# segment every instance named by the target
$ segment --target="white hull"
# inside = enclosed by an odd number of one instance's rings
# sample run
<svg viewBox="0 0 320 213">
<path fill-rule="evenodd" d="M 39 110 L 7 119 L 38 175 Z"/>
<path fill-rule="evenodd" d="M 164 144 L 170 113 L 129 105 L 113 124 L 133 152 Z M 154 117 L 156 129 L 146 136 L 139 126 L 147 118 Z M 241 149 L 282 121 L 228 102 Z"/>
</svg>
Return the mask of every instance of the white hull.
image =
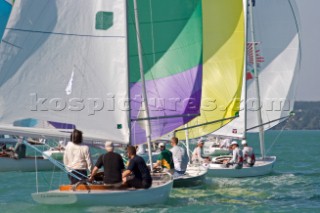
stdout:
<svg viewBox="0 0 320 213">
<path fill-rule="evenodd" d="M 276 156 L 270 156 L 268 157 L 267 157 L 263 160 L 259 158 L 257 158 L 255 165 L 252 167 L 247 167 L 245 166 L 241 169 L 225 168 L 223 164 L 219 164 L 211 163 L 205 166 L 208 168 L 208 175 L 216 177 L 235 178 L 249 177 L 260 176 L 266 175 L 271 173 L 273 169 L 274 164 L 276 160 Z"/>
<path fill-rule="evenodd" d="M 8 157 L 0 157 L 0 172 L 20 171 L 25 172 L 32 172 L 36 171 L 35 166 L 35 158 L 30 157 L 30 158 L 15 159 Z M 54 166 L 49 160 L 41 159 L 37 158 L 37 167 L 38 171 L 44 171 L 53 170 Z"/>
<path fill-rule="evenodd" d="M 208 169 L 200 165 L 188 165 L 185 175 L 175 178 L 174 179 L 174 183 L 173 187 L 190 187 L 197 186 L 203 184 L 206 175 L 208 171 Z"/>
<path fill-rule="evenodd" d="M 91 191 L 62 191 L 56 190 L 45 192 L 32 194 L 32 198 L 37 202 L 42 204 L 53 205 L 63 205 L 74 204 L 88 206 L 135 206 L 156 204 L 160 204 L 165 202 L 168 198 L 172 189 L 173 183 L 172 177 L 168 175 L 169 179 L 166 180 L 165 183 L 160 183 L 154 180 L 152 187 L 148 189 L 128 190 L 113 190 Z"/>
</svg>

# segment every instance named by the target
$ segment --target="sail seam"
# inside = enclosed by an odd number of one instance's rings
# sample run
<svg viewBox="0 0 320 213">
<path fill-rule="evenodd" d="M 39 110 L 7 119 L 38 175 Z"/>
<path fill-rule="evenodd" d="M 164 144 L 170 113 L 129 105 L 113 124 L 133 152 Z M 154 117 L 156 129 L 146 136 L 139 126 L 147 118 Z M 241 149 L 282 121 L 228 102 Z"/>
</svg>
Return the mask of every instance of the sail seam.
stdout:
<svg viewBox="0 0 320 213">
<path fill-rule="evenodd" d="M 114 38 L 126 38 L 126 36 L 106 36 L 90 35 L 81 34 L 65 33 L 51 32 L 43 31 L 29 30 L 13 28 L 5 28 L 8 30 L 18 31 L 34 33 L 52 34 L 56 35 L 71 36 L 88 37 L 95 37 L 102 38 L 100 37 L 107 38 L 107 37 Z"/>
</svg>

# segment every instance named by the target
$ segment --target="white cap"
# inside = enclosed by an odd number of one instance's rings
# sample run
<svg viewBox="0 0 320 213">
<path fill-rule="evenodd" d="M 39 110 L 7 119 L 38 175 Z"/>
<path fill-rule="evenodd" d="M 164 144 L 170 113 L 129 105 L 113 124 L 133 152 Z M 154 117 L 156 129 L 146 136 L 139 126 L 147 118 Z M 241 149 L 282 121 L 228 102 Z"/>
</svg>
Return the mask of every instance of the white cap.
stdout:
<svg viewBox="0 0 320 213">
<path fill-rule="evenodd" d="M 105 144 L 105 148 L 114 148 L 113 142 L 109 141 L 106 141 Z"/>
<path fill-rule="evenodd" d="M 161 142 L 162 143 L 159 143 L 158 147 L 160 148 L 161 147 L 165 147 L 165 144 Z"/>
<path fill-rule="evenodd" d="M 238 145 L 237 141 L 232 141 L 230 145 Z"/>
<path fill-rule="evenodd" d="M 243 145 L 247 144 L 247 141 L 246 140 L 242 140 L 241 143 Z"/>
</svg>

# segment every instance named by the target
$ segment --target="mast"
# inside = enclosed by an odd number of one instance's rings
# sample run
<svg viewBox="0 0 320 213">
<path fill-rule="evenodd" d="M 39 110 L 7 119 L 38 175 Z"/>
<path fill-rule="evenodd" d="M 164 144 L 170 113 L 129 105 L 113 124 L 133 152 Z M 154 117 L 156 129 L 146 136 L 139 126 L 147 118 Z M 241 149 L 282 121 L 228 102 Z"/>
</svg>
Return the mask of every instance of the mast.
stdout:
<svg viewBox="0 0 320 213">
<path fill-rule="evenodd" d="M 243 139 L 247 139 L 247 79 L 246 75 L 247 65 L 247 61 L 248 55 L 247 57 L 248 52 L 247 50 L 247 46 L 245 46 L 244 51 L 245 51 L 244 70 L 243 78 L 244 90 L 244 95 L 243 99 L 244 103 L 244 110 L 243 114 L 244 118 L 244 124 Z M 248 39 L 248 15 L 247 17 L 248 11 L 247 0 L 243 0 L 244 13 L 245 17 L 245 45 L 247 45 Z"/>
<path fill-rule="evenodd" d="M 189 134 L 188 129 L 185 130 L 186 142 L 186 146 L 187 154 L 189 158 L 189 164 L 191 162 L 190 153 L 189 138 Z M 185 124 L 185 128 L 189 127 L 188 126 L 188 124 Z"/>
<path fill-rule="evenodd" d="M 260 147 L 262 159 L 266 158 L 265 157 L 265 153 L 264 134 L 264 129 L 262 119 L 261 108 L 260 91 L 258 74 L 257 67 L 256 58 L 255 39 L 254 29 L 253 22 L 253 4 L 252 0 L 249 0 L 249 7 L 250 25 L 250 29 L 252 46 L 253 56 L 253 65 L 255 82 L 256 94 L 257 95 L 258 107 L 257 114 L 259 127 L 259 131 Z"/>
<path fill-rule="evenodd" d="M 138 55 L 139 61 L 140 73 L 142 84 L 143 100 L 142 105 L 145 111 L 146 118 L 149 118 L 149 113 L 147 95 L 145 82 L 144 73 L 144 68 L 143 64 L 142 51 L 140 35 L 140 33 L 139 22 L 137 0 L 133 0 L 134 2 L 134 9 L 136 34 L 137 39 Z M 151 143 L 151 130 L 150 121 L 151 120 L 147 119 L 144 121 L 146 125 L 146 135 L 148 147 L 148 151 L 150 166 L 151 172 L 153 169 L 152 155 L 151 148 L 152 148 Z"/>
</svg>

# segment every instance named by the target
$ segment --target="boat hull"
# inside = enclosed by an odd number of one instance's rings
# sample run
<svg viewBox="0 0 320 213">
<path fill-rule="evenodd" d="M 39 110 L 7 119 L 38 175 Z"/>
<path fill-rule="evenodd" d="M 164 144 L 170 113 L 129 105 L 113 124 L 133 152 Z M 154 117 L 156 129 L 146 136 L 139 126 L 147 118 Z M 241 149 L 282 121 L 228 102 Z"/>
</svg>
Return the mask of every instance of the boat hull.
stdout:
<svg viewBox="0 0 320 213">
<path fill-rule="evenodd" d="M 173 180 L 170 174 L 170 179 L 163 184 L 158 185 L 157 182 L 153 183 L 152 187 L 148 189 L 116 190 L 108 190 L 86 191 L 63 191 L 55 190 L 46 192 L 36 193 L 32 194 L 33 200 L 41 204 L 52 205 L 70 205 L 74 204 L 84 206 L 136 206 L 156 204 L 160 204 L 165 202 L 168 198 L 170 194 L 173 184 Z"/>
<path fill-rule="evenodd" d="M 36 171 L 35 162 L 35 158 L 29 157 L 28 158 L 16 159 L 8 157 L 0 157 L 0 172 L 23 171 L 21 172 L 32 172 Z M 42 158 L 38 158 L 37 161 L 37 170 L 40 171 L 46 171 L 53 170 L 55 167 L 50 161 Z"/>
<path fill-rule="evenodd" d="M 206 174 L 207 174 L 207 168 L 206 168 L 202 166 L 188 166 L 187 170 L 185 175 L 175 178 L 174 179 L 173 187 L 177 188 L 182 187 L 191 187 L 200 185 L 204 183 Z"/>
<path fill-rule="evenodd" d="M 252 167 L 245 167 L 245 166 L 241 169 L 225 168 L 220 164 L 215 164 L 213 163 L 206 165 L 208 169 L 208 175 L 215 177 L 235 178 L 250 177 L 261 176 L 269 174 L 273 171 L 273 167 L 276 160 L 276 156 L 271 156 L 267 157 L 263 160 L 259 158 L 256 161 L 255 165 Z"/>
</svg>

